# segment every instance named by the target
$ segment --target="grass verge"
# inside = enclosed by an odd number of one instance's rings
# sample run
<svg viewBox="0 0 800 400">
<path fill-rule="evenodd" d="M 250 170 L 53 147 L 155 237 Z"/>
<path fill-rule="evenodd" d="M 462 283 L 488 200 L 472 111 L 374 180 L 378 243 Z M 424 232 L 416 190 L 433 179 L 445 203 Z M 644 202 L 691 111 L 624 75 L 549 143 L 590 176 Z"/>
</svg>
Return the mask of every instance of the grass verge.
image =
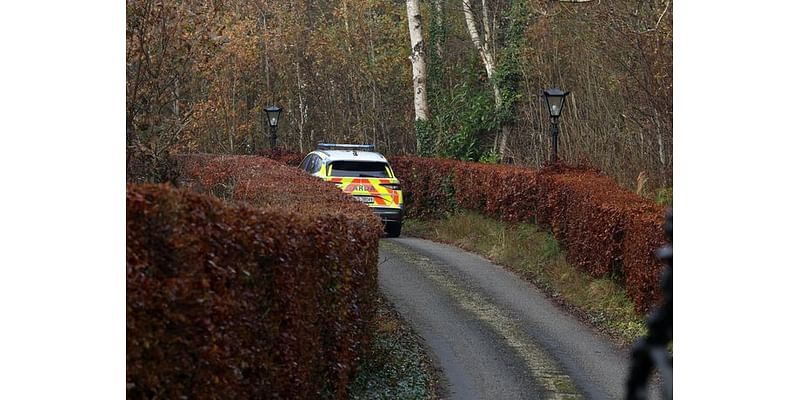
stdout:
<svg viewBox="0 0 800 400">
<path fill-rule="evenodd" d="M 626 296 L 624 288 L 610 278 L 594 278 L 568 264 L 555 238 L 549 233 L 533 224 L 512 224 L 500 221 L 472 212 L 459 212 L 439 220 L 427 221 L 409 219 L 404 222 L 404 234 L 449 243 L 484 256 L 496 263 L 505 266 L 533 283 L 576 314 L 610 336 L 621 345 L 628 345 L 646 332 L 643 316 L 636 313 L 633 302 Z"/>
<path fill-rule="evenodd" d="M 349 388 L 349 400 L 381 399 L 442 399 L 439 383 L 439 373 L 434 367 L 423 346 L 422 341 L 392 307 L 390 303 L 379 294 L 376 307 L 376 315 L 371 328 L 371 347 L 364 361 L 360 364 L 355 377 Z"/>
</svg>

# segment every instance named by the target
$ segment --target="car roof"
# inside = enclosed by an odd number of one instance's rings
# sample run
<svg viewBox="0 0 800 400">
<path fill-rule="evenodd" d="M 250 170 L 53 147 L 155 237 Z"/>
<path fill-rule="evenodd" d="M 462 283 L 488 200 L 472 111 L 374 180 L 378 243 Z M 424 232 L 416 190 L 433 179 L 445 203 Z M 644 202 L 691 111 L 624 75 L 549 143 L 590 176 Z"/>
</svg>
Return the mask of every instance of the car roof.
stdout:
<svg viewBox="0 0 800 400">
<path fill-rule="evenodd" d="M 347 150 L 317 150 L 312 153 L 318 154 L 324 161 L 353 161 L 388 162 L 382 154 L 375 152 Z"/>
</svg>

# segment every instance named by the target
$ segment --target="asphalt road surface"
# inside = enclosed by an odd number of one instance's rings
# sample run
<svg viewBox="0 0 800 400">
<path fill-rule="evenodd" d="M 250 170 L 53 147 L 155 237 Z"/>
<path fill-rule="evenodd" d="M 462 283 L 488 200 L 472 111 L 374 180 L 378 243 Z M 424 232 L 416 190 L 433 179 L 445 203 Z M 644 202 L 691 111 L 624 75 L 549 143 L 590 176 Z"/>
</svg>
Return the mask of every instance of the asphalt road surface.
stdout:
<svg viewBox="0 0 800 400">
<path fill-rule="evenodd" d="M 562 310 L 531 284 L 483 258 L 454 247 L 416 238 L 382 239 L 380 251 L 379 279 L 381 290 L 422 337 L 443 374 L 445 391 L 451 399 L 620 399 L 624 397 L 624 384 L 628 366 L 627 354 L 572 316 Z"/>
</svg>

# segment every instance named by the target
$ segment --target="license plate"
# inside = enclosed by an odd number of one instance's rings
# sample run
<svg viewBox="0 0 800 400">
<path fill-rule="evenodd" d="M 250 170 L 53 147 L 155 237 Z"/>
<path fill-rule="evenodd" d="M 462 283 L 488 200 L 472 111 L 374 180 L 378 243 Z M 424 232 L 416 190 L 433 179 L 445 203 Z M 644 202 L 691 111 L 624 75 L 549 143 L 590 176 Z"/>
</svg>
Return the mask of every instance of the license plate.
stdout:
<svg viewBox="0 0 800 400">
<path fill-rule="evenodd" d="M 373 197 L 369 196 L 354 196 L 355 198 L 363 203 L 373 203 L 374 201 Z"/>
</svg>

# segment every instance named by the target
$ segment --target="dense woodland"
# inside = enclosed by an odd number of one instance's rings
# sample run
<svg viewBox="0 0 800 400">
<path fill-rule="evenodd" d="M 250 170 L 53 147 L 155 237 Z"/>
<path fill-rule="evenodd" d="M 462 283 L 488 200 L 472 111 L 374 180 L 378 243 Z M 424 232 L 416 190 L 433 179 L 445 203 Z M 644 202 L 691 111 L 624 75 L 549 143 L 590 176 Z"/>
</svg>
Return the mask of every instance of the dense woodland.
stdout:
<svg viewBox="0 0 800 400">
<path fill-rule="evenodd" d="M 261 108 L 272 103 L 284 108 L 279 129 L 279 146 L 294 151 L 309 151 L 318 141 L 375 143 L 384 154 L 410 154 L 538 166 L 548 161 L 550 148 L 549 120 L 541 98 L 542 90 L 556 85 L 571 92 L 561 123 L 560 157 L 568 162 L 594 165 L 615 178 L 620 184 L 633 188 L 647 180 L 648 189 L 672 186 L 672 0 L 603 0 L 599 1 L 505 0 L 290 0 L 284 1 L 128 0 L 126 45 L 128 180 L 164 180 L 164 161 L 169 154 L 190 152 L 259 153 L 269 149 Z M 413 34 L 408 25 L 413 5 L 419 5 L 419 17 L 411 20 L 421 27 L 421 40 L 414 41 L 414 53 L 425 59 L 426 115 L 416 109 L 411 57 Z"/>
</svg>

